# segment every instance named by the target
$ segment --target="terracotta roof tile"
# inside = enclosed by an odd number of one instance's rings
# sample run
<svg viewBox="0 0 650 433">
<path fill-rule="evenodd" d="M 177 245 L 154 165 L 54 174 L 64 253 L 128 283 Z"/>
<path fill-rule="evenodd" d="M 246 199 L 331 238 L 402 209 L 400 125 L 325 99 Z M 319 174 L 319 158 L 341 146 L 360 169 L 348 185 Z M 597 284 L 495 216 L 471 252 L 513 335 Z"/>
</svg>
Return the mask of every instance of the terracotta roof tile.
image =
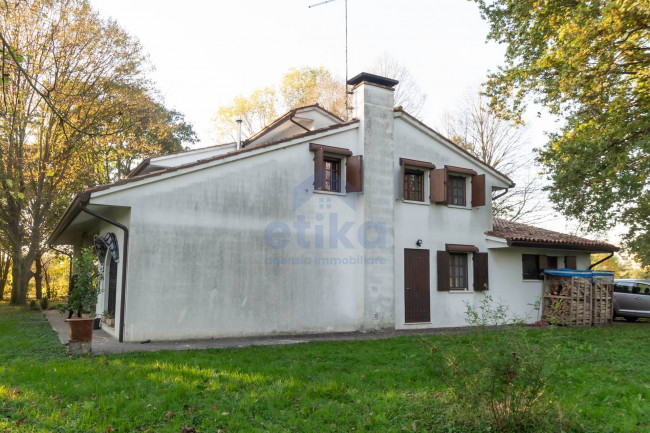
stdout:
<svg viewBox="0 0 650 433">
<path fill-rule="evenodd" d="M 557 248 L 590 251 L 599 251 L 610 252 L 619 251 L 618 247 L 605 242 L 588 239 L 518 223 L 497 218 L 493 218 L 493 230 L 485 234 L 506 239 L 509 246 L 526 246 L 544 248 Z"/>
</svg>

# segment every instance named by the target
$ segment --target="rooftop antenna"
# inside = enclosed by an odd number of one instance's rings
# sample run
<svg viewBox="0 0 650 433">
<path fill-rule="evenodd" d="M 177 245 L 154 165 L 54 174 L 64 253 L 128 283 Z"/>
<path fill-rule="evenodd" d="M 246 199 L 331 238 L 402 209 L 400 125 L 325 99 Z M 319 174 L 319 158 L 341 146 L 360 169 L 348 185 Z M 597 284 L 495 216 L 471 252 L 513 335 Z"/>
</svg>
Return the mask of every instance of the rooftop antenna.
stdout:
<svg viewBox="0 0 650 433">
<path fill-rule="evenodd" d="M 346 111 L 352 110 L 351 109 L 348 102 L 348 95 L 352 93 L 348 91 L 348 9 L 347 5 L 348 1 L 346 0 L 344 1 L 345 5 L 345 97 Z M 335 1 L 336 0 L 325 0 L 308 6 L 308 8 L 312 8 Z"/>
</svg>

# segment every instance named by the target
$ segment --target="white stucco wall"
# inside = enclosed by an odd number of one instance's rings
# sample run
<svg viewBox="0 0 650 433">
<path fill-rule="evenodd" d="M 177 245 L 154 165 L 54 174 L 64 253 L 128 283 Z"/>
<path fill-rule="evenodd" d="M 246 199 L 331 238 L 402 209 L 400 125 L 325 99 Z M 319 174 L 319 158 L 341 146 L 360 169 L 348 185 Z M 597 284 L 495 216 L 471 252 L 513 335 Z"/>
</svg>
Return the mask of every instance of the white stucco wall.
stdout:
<svg viewBox="0 0 650 433">
<path fill-rule="evenodd" d="M 308 142 L 347 148 L 356 153 L 356 132 L 354 128 L 321 139 L 314 138 L 301 144 L 230 162 L 221 160 L 218 167 L 211 167 L 165 180 L 158 179 L 137 188 L 101 194 L 91 202 L 131 206 L 129 255 L 125 341 L 312 332 L 337 332 L 359 329 L 363 314 L 363 265 L 331 265 L 338 259 L 355 259 L 364 253 L 356 238 L 362 213 L 357 203 L 360 194 L 338 195 L 313 193 L 313 153 L 308 150 Z M 274 248 L 264 238 L 270 224 L 289 228 L 287 243 L 283 248 Z M 336 238 L 330 240 L 330 223 L 340 230 L 349 222 L 348 237 L 351 248 Z M 300 218 L 310 225 L 299 242 L 297 225 Z M 284 238 L 279 235 L 272 238 L 280 244 Z M 317 246 L 317 239 L 323 239 L 323 247 Z"/>
<path fill-rule="evenodd" d="M 490 193 L 492 186 L 507 187 L 503 180 L 485 171 L 484 167 L 462 152 L 450 148 L 439 139 L 406 119 L 397 116 L 395 120 L 395 144 L 394 175 L 397 180 L 401 174 L 399 157 L 433 163 L 438 169 L 448 165 L 476 170 L 480 174 L 486 174 L 486 206 L 470 208 L 471 198 L 471 180 L 467 181 L 467 208 L 461 208 L 429 203 L 429 177 L 425 175 L 425 200 L 422 204 L 402 201 L 399 181 L 394 192 L 395 208 L 395 316 L 397 329 L 407 329 L 433 327 L 452 327 L 465 325 L 465 302 L 475 305 L 481 302 L 483 292 L 473 292 L 472 255 L 468 256 L 469 262 L 468 283 L 470 290 L 463 292 L 438 292 L 437 287 L 437 250 L 445 250 L 445 244 L 459 244 L 476 246 L 480 252 L 487 252 L 485 233 L 491 226 L 491 198 Z M 430 260 L 430 301 L 431 323 L 405 323 L 404 286 L 404 252 L 405 248 L 417 248 L 429 250 Z M 423 241 L 421 248 L 415 245 L 418 239 Z"/>
</svg>

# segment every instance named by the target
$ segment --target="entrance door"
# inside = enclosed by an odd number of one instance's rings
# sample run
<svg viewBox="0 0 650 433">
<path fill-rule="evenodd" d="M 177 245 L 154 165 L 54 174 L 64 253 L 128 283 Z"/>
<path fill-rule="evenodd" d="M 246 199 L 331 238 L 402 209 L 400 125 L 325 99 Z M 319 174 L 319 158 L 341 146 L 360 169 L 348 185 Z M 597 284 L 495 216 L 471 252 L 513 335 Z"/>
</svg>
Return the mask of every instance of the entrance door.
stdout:
<svg viewBox="0 0 650 433">
<path fill-rule="evenodd" d="M 404 249 L 404 267 L 405 283 L 404 287 L 405 309 L 405 323 L 430 322 L 430 269 L 429 250 L 417 249 Z"/>
<path fill-rule="evenodd" d="M 108 290 L 108 302 L 107 309 L 110 314 L 115 318 L 116 300 L 117 271 L 117 263 L 112 255 L 111 255 L 109 271 Z"/>
</svg>

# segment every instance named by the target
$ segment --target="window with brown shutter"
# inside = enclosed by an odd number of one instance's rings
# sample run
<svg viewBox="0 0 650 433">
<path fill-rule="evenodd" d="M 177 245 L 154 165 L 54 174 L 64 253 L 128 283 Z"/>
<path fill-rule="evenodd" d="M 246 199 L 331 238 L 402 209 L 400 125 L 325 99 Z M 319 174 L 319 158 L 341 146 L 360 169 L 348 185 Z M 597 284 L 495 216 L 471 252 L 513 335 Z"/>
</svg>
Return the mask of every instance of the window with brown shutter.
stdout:
<svg viewBox="0 0 650 433">
<path fill-rule="evenodd" d="M 522 276 L 524 280 L 533 280 L 541 278 L 541 271 L 539 265 L 539 260 L 537 255 L 522 254 Z"/>
<path fill-rule="evenodd" d="M 485 174 L 478 175 L 475 170 L 451 166 L 446 165 L 444 169 L 438 169 L 430 171 L 430 201 L 433 203 L 438 203 L 456 206 L 467 206 L 467 178 L 470 177 L 471 181 L 471 207 L 478 207 L 486 205 L 485 189 Z"/>
<path fill-rule="evenodd" d="M 470 290 L 481 291 L 488 290 L 488 253 L 482 253 L 478 252 L 478 248 L 472 245 L 449 244 L 445 244 L 445 251 L 437 251 L 438 291 L 459 290 Z M 469 281 L 468 277 L 470 272 L 472 272 L 473 278 L 473 287 L 469 288 Z M 472 254 L 472 261 L 468 260 Z"/>
<path fill-rule="evenodd" d="M 424 161 L 413 160 L 404 158 L 400 158 L 399 161 L 401 167 L 400 182 L 401 196 L 402 200 L 413 201 L 419 201 L 424 202 L 425 189 L 424 178 L 426 171 L 435 169 L 435 165 L 431 163 Z"/>
<path fill-rule="evenodd" d="M 417 201 L 424 201 L 424 182 L 423 184 L 424 172 L 417 170 L 408 169 L 404 171 L 403 184 L 404 185 L 403 198 L 404 200 Z"/>
<path fill-rule="evenodd" d="M 577 257 L 575 256 L 565 256 L 565 268 L 570 269 L 576 270 L 577 268 Z"/>
<path fill-rule="evenodd" d="M 450 279 L 449 288 L 452 290 L 464 290 L 468 289 L 468 258 L 467 253 L 449 253 L 449 267 Z"/>
<path fill-rule="evenodd" d="M 448 177 L 448 204 L 458 206 L 466 206 L 466 178 L 462 176 L 450 175 Z"/>
<path fill-rule="evenodd" d="M 337 158 L 324 158 L 324 181 L 322 190 L 332 192 L 341 192 L 341 159 Z"/>
<path fill-rule="evenodd" d="M 343 148 L 310 143 L 309 149 L 314 152 L 314 191 L 320 191 L 341 192 L 342 188 L 342 182 L 341 169 L 343 158 L 344 157 L 353 155 L 350 150 Z"/>
<path fill-rule="evenodd" d="M 543 280 L 542 270 L 546 269 L 557 269 L 558 258 L 554 256 L 524 254 L 522 255 L 522 276 L 524 280 L 534 280 L 536 279 Z"/>
</svg>

